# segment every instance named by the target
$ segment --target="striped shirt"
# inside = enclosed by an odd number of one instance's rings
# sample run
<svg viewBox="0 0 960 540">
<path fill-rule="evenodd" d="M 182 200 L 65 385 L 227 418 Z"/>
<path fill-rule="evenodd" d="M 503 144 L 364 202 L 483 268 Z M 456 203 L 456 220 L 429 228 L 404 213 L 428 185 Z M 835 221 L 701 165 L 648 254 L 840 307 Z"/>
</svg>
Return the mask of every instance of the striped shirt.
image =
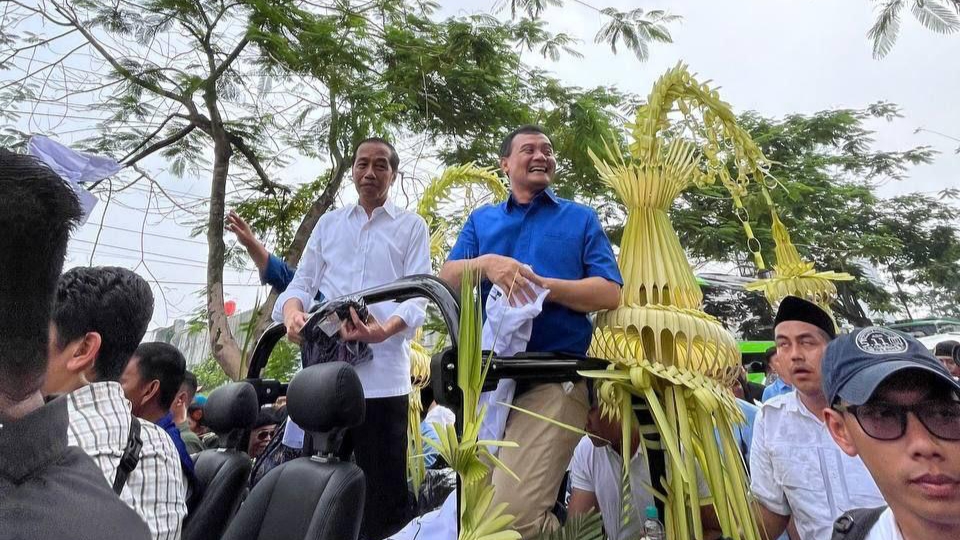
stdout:
<svg viewBox="0 0 960 540">
<path fill-rule="evenodd" d="M 167 433 L 153 423 L 141 420 L 142 453 L 137 467 L 130 473 L 120 498 L 140 515 L 148 525 L 153 540 L 178 540 L 181 535 L 182 522 L 187 512 L 185 501 L 186 485 L 175 446 Z M 116 382 L 97 382 L 76 390 L 68 395 L 68 406 L 70 421 L 68 432 L 68 445 L 80 447 L 93 459 L 103 473 L 108 484 L 112 486 L 128 438 L 131 421 L 131 404 L 125 397 L 120 384 Z"/>
</svg>

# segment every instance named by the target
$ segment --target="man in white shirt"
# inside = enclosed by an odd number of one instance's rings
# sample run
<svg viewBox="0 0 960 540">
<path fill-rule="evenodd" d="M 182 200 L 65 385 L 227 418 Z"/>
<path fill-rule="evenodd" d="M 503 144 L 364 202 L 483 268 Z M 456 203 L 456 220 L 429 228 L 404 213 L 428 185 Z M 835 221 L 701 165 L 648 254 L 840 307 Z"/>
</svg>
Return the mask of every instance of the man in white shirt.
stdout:
<svg viewBox="0 0 960 540">
<path fill-rule="evenodd" d="M 828 346 L 823 363 L 823 388 L 831 408 L 825 411 L 827 425 L 835 441 L 846 454 L 861 457 L 890 507 L 865 510 L 853 518 L 841 517 L 835 526 L 834 539 L 854 538 L 857 532 L 867 540 L 960 539 L 960 383 L 926 348 L 913 338 L 885 328 L 868 327 L 839 338 Z"/>
<path fill-rule="evenodd" d="M 153 298 L 149 285 L 138 275 L 127 269 L 112 267 L 78 267 L 64 273 L 59 280 L 50 332 L 49 361 L 44 394 L 67 394 L 69 417 L 68 444 L 82 448 L 96 462 L 109 485 L 114 485 L 131 428 L 132 410 L 119 382 L 122 373 L 144 334 L 153 312 Z M 127 478 L 119 497 L 145 520 L 154 540 L 176 540 L 180 538 L 183 518 L 186 514 L 186 485 L 177 451 L 169 435 L 155 424 L 141 419 L 140 437 L 143 443 L 139 463 Z"/>
<path fill-rule="evenodd" d="M 417 214 L 398 208 L 387 197 L 397 175 L 399 157 L 391 144 L 378 137 L 360 142 L 354 152 L 352 175 L 359 197 L 359 204 L 346 206 L 323 215 L 313 230 L 292 282 L 277 300 L 273 315 L 275 320 L 284 322 L 290 339 L 298 343 L 312 301 L 319 289 L 331 299 L 395 281 L 405 276 L 430 273 L 429 238 L 426 223 Z M 367 495 L 362 534 L 372 540 L 379 540 L 400 529 L 409 519 L 406 467 L 408 396 L 411 389 L 408 341 L 424 319 L 424 301 L 410 300 L 399 304 L 388 302 L 369 306 L 371 317 L 363 322 L 355 313 L 340 332 L 343 340 L 369 343 L 373 354 L 372 361 L 355 366 L 366 396 L 365 423 L 348 431 L 341 451 L 347 456 L 352 451 L 367 480 Z"/>
<path fill-rule="evenodd" d="M 640 446 L 640 434 L 637 424 L 631 432 L 631 451 L 633 456 L 630 462 L 629 478 L 631 486 L 631 512 L 626 526 L 621 521 L 623 510 L 622 490 L 623 486 L 622 431 L 621 422 L 601 416 L 595 392 L 590 390 L 591 401 L 586 430 L 593 436 L 582 438 L 575 449 L 570 466 L 571 495 L 568 506 L 568 512 L 571 517 L 598 510 L 602 517 L 606 537 L 612 540 L 631 540 L 642 536 L 645 508 L 656 504 L 646 486 L 652 485 L 649 469 Z M 700 508 L 705 538 L 712 538 L 721 531 L 713 507 L 708 505 Z M 701 494 L 706 497 L 709 493 L 703 478 L 698 478 Z"/>
<path fill-rule="evenodd" d="M 822 540 L 829 537 L 834 520 L 848 509 L 883 505 L 883 498 L 861 459 L 844 454 L 830 436 L 824 421 L 824 410 L 828 405 L 821 386 L 821 360 L 827 345 L 837 333 L 831 316 L 814 304 L 796 297 L 787 297 L 781 303 L 775 321 L 775 336 L 780 364 L 789 371 L 795 391 L 778 396 L 763 404 L 755 421 L 750 460 L 751 488 L 758 503 L 761 527 L 769 539 L 777 538 L 786 528 L 791 517 L 801 540 Z"/>
</svg>

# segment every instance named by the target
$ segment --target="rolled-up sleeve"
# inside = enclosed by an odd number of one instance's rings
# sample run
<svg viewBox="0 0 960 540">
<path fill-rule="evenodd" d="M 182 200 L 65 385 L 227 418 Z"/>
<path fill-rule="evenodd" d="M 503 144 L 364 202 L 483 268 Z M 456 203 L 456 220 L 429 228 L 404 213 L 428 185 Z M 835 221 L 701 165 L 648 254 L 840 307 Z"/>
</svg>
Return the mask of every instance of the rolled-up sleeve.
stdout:
<svg viewBox="0 0 960 540">
<path fill-rule="evenodd" d="M 420 217 L 416 215 L 416 221 L 412 229 L 404 260 L 403 276 L 408 276 L 420 274 L 431 274 L 429 236 L 425 221 Z M 425 321 L 426 299 L 412 299 L 402 302 L 395 311 L 394 315 L 402 319 L 408 328 L 403 333 L 407 338 L 412 338 L 416 331 Z"/>
<path fill-rule="evenodd" d="M 322 219 L 312 232 L 297 269 L 292 280 L 284 292 L 280 294 L 274 306 L 272 316 L 274 321 L 283 322 L 283 306 L 289 300 L 295 298 L 301 301 L 304 310 L 309 310 L 313 299 L 319 290 L 320 281 L 325 265 L 322 255 L 321 244 L 321 237 Z"/>
<path fill-rule="evenodd" d="M 753 431 L 753 437 L 749 459 L 751 478 L 750 488 L 757 500 L 770 511 L 782 516 L 790 516 L 791 512 L 782 484 L 776 480 L 772 457 L 765 434 L 764 409 L 762 408 L 757 414 Z"/>
</svg>

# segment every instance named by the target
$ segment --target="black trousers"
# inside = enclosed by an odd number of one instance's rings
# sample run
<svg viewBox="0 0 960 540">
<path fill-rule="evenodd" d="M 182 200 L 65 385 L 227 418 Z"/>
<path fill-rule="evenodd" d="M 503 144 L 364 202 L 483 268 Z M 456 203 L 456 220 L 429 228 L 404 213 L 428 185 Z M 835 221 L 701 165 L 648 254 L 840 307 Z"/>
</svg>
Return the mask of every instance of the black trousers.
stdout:
<svg viewBox="0 0 960 540">
<path fill-rule="evenodd" d="M 406 476 L 408 405 L 408 395 L 394 397 L 365 399 L 365 418 L 363 424 L 347 431 L 340 452 L 341 459 L 346 460 L 353 454 L 355 462 L 366 476 L 366 497 L 363 523 L 361 529 L 361 538 L 368 540 L 381 540 L 399 531 L 410 519 L 410 502 Z"/>
</svg>

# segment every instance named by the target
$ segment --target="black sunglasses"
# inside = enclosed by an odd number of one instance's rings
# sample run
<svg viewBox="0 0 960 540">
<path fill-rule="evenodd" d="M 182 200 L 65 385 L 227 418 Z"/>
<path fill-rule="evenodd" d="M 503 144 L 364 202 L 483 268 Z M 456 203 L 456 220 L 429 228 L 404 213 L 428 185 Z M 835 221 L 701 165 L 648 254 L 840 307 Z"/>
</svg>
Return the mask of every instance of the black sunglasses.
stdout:
<svg viewBox="0 0 960 540">
<path fill-rule="evenodd" d="M 889 441 L 901 438 L 906 433 L 908 413 L 912 413 L 931 434 L 940 439 L 952 441 L 960 441 L 960 402 L 938 400 L 923 402 L 911 405 L 900 405 L 882 402 L 870 403 L 858 406 L 837 404 L 834 408 L 841 412 L 848 412 L 854 416 L 865 433 L 875 439 Z"/>
<path fill-rule="evenodd" d="M 275 430 L 264 430 L 256 433 L 256 439 L 259 441 L 265 441 L 273 437 Z"/>
</svg>

